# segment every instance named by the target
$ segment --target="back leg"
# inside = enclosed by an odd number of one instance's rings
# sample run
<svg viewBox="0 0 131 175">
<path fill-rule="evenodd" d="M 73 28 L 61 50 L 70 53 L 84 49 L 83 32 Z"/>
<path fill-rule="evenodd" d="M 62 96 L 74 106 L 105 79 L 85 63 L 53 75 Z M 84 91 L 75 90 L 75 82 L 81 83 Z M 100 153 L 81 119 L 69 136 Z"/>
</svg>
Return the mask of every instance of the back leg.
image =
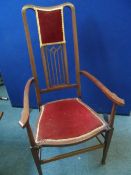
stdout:
<svg viewBox="0 0 131 175">
<path fill-rule="evenodd" d="M 109 148 L 111 141 L 113 133 L 113 130 L 115 129 L 111 128 L 110 130 L 106 132 L 105 137 L 105 145 L 103 150 L 102 163 L 103 164 L 105 164 L 106 159 Z"/>
</svg>

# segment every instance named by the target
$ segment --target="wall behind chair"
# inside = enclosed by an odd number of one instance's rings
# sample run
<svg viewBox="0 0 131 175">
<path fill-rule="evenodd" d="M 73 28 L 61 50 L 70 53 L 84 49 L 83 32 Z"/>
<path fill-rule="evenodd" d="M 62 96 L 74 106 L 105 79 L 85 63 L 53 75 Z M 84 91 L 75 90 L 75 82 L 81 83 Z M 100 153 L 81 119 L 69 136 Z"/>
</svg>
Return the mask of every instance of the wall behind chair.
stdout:
<svg viewBox="0 0 131 175">
<path fill-rule="evenodd" d="M 75 4 L 76 10 L 77 23 L 78 31 L 78 35 L 81 69 L 87 70 L 93 74 L 112 90 L 126 101 L 126 106 L 119 108 L 117 112 L 120 114 L 129 114 L 131 107 L 131 9 L 131 1 L 115 0 L 89 0 L 85 1 L 71 0 L 67 0 Z M 54 5 L 62 3 L 67 1 L 61 0 L 24 0 L 20 1 L 12 0 L 10 1 L 1 1 L 0 22 L 0 67 L 4 80 L 12 105 L 12 106 L 21 107 L 23 100 L 23 94 L 24 86 L 27 80 L 31 75 L 28 52 L 26 42 L 21 13 L 22 5 L 30 4 L 46 6 Z M 107 101 L 103 94 L 86 79 L 82 77 L 82 89 L 84 97 L 84 100 L 99 112 L 109 112 L 111 103 Z M 31 106 L 36 106 L 35 99 L 31 97 Z M 39 57 L 39 53 L 34 54 Z M 48 102 L 48 96 L 46 96 L 47 100 Z M 34 95 L 33 89 L 32 94 Z"/>
</svg>

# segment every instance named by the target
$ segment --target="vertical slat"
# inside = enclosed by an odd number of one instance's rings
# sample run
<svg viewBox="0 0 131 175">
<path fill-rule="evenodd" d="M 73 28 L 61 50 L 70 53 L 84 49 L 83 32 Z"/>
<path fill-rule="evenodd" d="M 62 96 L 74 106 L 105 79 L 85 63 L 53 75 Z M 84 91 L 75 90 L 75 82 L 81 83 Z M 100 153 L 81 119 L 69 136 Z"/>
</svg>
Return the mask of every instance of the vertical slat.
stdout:
<svg viewBox="0 0 131 175">
<path fill-rule="evenodd" d="M 62 82 L 61 69 L 60 62 L 60 55 L 59 55 L 61 51 L 61 45 L 60 48 L 57 53 L 57 56 L 58 68 L 59 75 L 60 85 Z"/>
<path fill-rule="evenodd" d="M 44 47 L 45 51 L 45 57 L 47 65 L 48 74 L 49 82 L 50 87 L 52 84 L 51 78 L 50 65 L 48 54 L 48 50 L 47 46 Z"/>
<path fill-rule="evenodd" d="M 52 80 L 52 85 L 55 85 L 55 78 L 54 69 L 52 56 L 52 51 L 49 51 L 50 59 L 51 66 L 52 72 L 52 76 L 53 82 Z"/>
<path fill-rule="evenodd" d="M 66 79 L 65 71 L 65 67 L 63 57 L 63 49 L 61 49 L 61 54 L 60 52 L 61 56 L 61 60 L 62 68 L 63 79 L 63 83 L 67 82 L 65 81 Z M 63 48 L 63 47 L 62 46 L 62 48 Z"/>
<path fill-rule="evenodd" d="M 64 58 L 65 72 L 66 77 L 65 75 L 66 81 L 67 85 L 69 82 L 69 78 L 68 67 L 67 54 L 66 48 L 66 44 L 63 44 L 63 48 Z"/>
<path fill-rule="evenodd" d="M 47 68 L 46 57 L 45 59 L 44 47 L 41 47 L 41 53 L 42 59 L 44 70 L 45 78 L 47 87 L 49 87 L 49 80 Z"/>
<path fill-rule="evenodd" d="M 59 84 L 58 76 L 57 67 L 56 61 L 57 57 L 56 59 L 56 54 L 58 51 L 59 50 L 55 50 L 53 54 L 54 58 L 54 64 L 56 77 L 56 84 Z"/>
</svg>

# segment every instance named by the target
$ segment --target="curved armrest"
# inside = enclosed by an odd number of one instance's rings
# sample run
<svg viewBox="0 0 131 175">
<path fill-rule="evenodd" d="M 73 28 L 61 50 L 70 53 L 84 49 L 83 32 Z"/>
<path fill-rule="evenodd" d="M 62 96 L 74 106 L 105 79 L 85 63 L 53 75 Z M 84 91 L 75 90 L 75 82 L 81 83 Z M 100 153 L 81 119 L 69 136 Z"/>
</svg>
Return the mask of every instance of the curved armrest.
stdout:
<svg viewBox="0 0 131 175">
<path fill-rule="evenodd" d="M 120 98 L 114 93 L 113 93 L 106 87 L 96 78 L 92 75 L 86 71 L 82 70 L 81 72 L 80 70 L 80 73 L 92 81 L 105 95 L 112 101 L 116 104 L 119 105 L 124 105 L 125 104 L 124 100 Z"/>
<path fill-rule="evenodd" d="M 23 105 L 23 109 L 21 114 L 21 118 L 19 122 L 20 126 L 23 128 L 24 128 L 29 118 L 29 113 L 30 115 L 29 108 L 29 93 L 30 87 L 33 81 L 34 81 L 34 77 L 33 77 L 29 79 L 26 84 L 24 91 L 24 96 Z"/>
</svg>

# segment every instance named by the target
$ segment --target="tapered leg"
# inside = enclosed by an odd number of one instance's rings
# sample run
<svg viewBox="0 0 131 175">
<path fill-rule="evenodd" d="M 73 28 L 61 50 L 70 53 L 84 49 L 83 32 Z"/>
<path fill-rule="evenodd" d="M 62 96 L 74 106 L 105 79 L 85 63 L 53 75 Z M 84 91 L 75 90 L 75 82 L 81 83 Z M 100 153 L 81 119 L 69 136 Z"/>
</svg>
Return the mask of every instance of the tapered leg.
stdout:
<svg viewBox="0 0 131 175">
<path fill-rule="evenodd" d="M 103 151 L 102 164 L 105 164 L 106 159 L 108 151 L 111 141 L 111 139 L 113 134 L 113 130 L 115 129 L 111 128 L 110 130 L 106 132 L 105 139 L 105 145 Z"/>
<path fill-rule="evenodd" d="M 3 112 L 0 112 L 0 121 L 2 117 L 3 116 Z"/>
<path fill-rule="evenodd" d="M 39 175 L 42 175 L 42 171 L 39 158 L 39 153 L 37 149 L 35 148 L 31 148 L 32 155 L 34 159 L 34 161 L 36 165 Z"/>
</svg>

